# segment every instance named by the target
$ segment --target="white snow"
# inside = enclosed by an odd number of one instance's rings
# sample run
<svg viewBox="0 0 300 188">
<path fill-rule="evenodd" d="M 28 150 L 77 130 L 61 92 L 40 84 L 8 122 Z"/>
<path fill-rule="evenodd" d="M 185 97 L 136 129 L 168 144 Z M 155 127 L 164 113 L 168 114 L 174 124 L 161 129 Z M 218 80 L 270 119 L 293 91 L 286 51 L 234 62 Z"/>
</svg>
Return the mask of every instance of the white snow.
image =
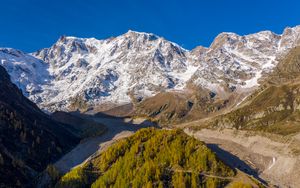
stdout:
<svg viewBox="0 0 300 188">
<path fill-rule="evenodd" d="M 240 86 L 243 88 L 249 88 L 254 87 L 259 85 L 258 80 L 260 77 L 261 79 L 261 71 L 258 71 L 254 77 L 246 81 L 245 80 L 245 85 Z"/>
<path fill-rule="evenodd" d="M 172 77 L 179 80 L 181 81 L 172 89 L 183 89 L 185 87 L 186 83 L 190 78 L 191 80 L 191 78 L 198 69 L 199 67 L 191 65 L 189 65 L 188 67 L 187 65 L 186 71 L 182 72 L 169 72 L 168 74 Z"/>
</svg>

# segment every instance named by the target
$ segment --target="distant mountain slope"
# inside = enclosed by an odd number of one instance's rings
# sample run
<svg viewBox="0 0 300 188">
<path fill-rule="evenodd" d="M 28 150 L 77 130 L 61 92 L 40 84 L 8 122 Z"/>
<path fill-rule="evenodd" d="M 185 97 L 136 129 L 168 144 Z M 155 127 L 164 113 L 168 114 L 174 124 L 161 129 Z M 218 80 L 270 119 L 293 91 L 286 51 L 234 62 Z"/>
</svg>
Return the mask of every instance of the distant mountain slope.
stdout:
<svg viewBox="0 0 300 188">
<path fill-rule="evenodd" d="M 153 121 L 157 121 L 161 126 L 174 124 L 182 122 L 191 121 L 197 119 L 206 118 L 214 114 L 219 113 L 232 106 L 233 97 L 229 97 L 226 99 L 221 99 L 214 96 L 216 95 L 208 90 L 203 90 L 198 89 L 197 91 L 189 92 L 178 92 L 180 91 L 172 92 L 163 92 L 156 95 L 148 98 L 142 101 L 135 104 L 134 110 L 130 115 L 137 116 L 148 117 Z"/>
<path fill-rule="evenodd" d="M 130 137 L 119 141 L 86 163 L 72 170 L 62 177 L 56 187 L 131 187 L 135 188 L 142 187 L 176 187 L 180 188 L 185 187 L 207 187 L 211 188 L 218 187 L 225 187 L 229 182 L 234 181 L 235 172 L 216 157 L 216 155 L 212 152 L 201 142 L 193 138 L 186 135 L 183 131 L 169 130 L 159 130 L 152 128 L 140 130 Z M 242 181 L 240 184 L 243 185 Z"/>
<path fill-rule="evenodd" d="M 47 62 L 50 66 L 49 72 L 55 79 L 49 87 L 47 86 L 41 96 L 41 100 L 45 101 L 51 94 L 56 93 L 45 105 L 51 109 L 52 103 L 54 109 L 58 108 L 67 109 L 84 109 L 91 105 L 107 103 L 117 104 L 121 104 L 130 102 L 130 97 L 141 97 L 150 96 L 162 90 L 177 87 L 182 88 L 191 75 L 196 66 L 186 61 L 185 50 L 173 43 L 152 34 L 129 31 L 128 33 L 117 37 L 104 40 L 99 40 L 92 38 L 86 39 L 71 37 L 62 37 L 51 47 L 37 52 L 32 55 Z M 181 77 L 186 74 L 186 78 Z"/>
<path fill-rule="evenodd" d="M 10 78 L 5 69 L 0 65 L 0 187 L 32 187 L 33 177 L 39 172 L 45 169 L 47 165 L 57 159 L 73 147 L 80 140 L 65 129 L 63 125 L 50 119 L 48 115 L 44 114 L 35 104 L 22 95 L 22 93 L 15 85 L 11 83 Z"/>
<path fill-rule="evenodd" d="M 296 47 L 291 50 L 279 63 L 274 71 L 267 79 L 260 89 L 247 98 L 240 106 L 241 107 L 229 113 L 220 116 L 216 118 L 210 124 L 215 127 L 221 127 L 263 131 L 286 135 L 300 132 L 300 124 L 299 126 L 300 118 L 300 47 Z"/>
<path fill-rule="evenodd" d="M 118 105 L 153 96 L 158 93 L 166 91 L 178 90 L 182 91 L 199 88 L 211 91 L 220 99 L 225 100 L 233 93 L 249 92 L 259 85 L 260 78 L 270 73 L 277 64 L 279 59 L 283 56 L 292 48 L 299 45 L 300 26 L 292 28 L 286 28 L 282 34 L 278 35 L 268 31 L 264 31 L 253 34 L 242 36 L 232 33 L 222 33 L 218 35 L 209 48 L 200 46 L 190 51 L 184 49 L 178 45 L 154 34 L 131 31 L 119 36 L 103 40 L 92 38 L 61 37 L 54 45 L 31 54 L 25 54 L 19 51 L 11 49 L 0 49 L 0 64 L 4 66 L 12 77 L 13 82 L 22 89 L 23 93 L 42 108 L 50 111 L 61 110 L 86 110 L 91 107 L 106 104 Z"/>
</svg>

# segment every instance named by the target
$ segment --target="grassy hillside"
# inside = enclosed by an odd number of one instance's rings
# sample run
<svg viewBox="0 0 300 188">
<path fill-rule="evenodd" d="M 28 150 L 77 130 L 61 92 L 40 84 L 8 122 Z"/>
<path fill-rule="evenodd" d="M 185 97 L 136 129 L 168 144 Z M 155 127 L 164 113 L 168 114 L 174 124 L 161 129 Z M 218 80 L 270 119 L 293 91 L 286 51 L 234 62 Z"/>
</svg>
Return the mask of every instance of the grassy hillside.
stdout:
<svg viewBox="0 0 300 188">
<path fill-rule="evenodd" d="M 263 131 L 285 135 L 294 133 L 300 131 L 300 110 L 299 106 L 300 102 L 300 90 L 298 89 L 300 85 L 296 84 L 297 85 L 292 85 L 270 86 L 265 89 L 252 98 L 249 103 L 242 107 L 227 114 L 218 117 L 213 121 L 212 125 L 216 127 L 223 127 L 240 129 L 253 130 Z"/>
<path fill-rule="evenodd" d="M 299 81 L 300 74 L 299 76 L 300 70 L 300 47 L 296 47 L 292 49 L 291 49 L 289 53 L 284 57 L 281 60 L 273 72 L 270 76 L 268 80 L 267 78 L 268 83 L 273 84 L 283 84 Z"/>
<path fill-rule="evenodd" d="M 213 187 L 223 187 L 231 181 L 230 178 L 235 175 L 235 172 L 218 159 L 215 154 L 208 149 L 205 144 L 187 135 L 181 131 L 174 130 L 170 131 L 166 130 L 159 130 L 152 128 L 142 129 L 132 136 L 118 142 L 88 162 L 83 165 L 74 169 L 62 177 L 56 187 L 150 187 Z"/>
</svg>

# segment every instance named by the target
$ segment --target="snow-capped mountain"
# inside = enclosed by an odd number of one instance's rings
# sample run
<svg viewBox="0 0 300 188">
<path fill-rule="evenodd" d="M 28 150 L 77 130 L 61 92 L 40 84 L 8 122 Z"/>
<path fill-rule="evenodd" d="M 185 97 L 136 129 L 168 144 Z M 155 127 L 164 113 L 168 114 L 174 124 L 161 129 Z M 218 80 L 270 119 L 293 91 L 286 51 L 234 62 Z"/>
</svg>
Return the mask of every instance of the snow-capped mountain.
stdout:
<svg viewBox="0 0 300 188">
<path fill-rule="evenodd" d="M 25 54 L 19 51 L 11 49 L 0 49 L 0 65 L 4 66 L 12 76 L 12 80 L 21 88 L 25 95 L 35 102 L 41 107 L 50 111 L 59 110 L 68 110 L 71 104 L 79 100 L 84 102 L 88 107 L 106 103 L 119 104 L 131 102 L 131 97 L 148 97 L 165 90 L 184 90 L 188 83 L 211 90 L 218 95 L 223 95 L 222 92 L 235 91 L 241 92 L 245 89 L 249 89 L 259 85 L 258 80 L 266 73 L 270 72 L 277 64 L 278 59 L 290 49 L 298 44 L 299 40 L 300 26 L 292 28 L 286 28 L 281 36 L 268 31 L 263 31 L 258 33 L 242 36 L 232 33 L 220 33 L 208 49 L 200 46 L 190 51 L 184 49 L 178 45 L 153 34 L 130 31 L 117 37 L 101 40 L 90 38 L 62 37 L 52 46 L 31 54 Z"/>
<path fill-rule="evenodd" d="M 68 100 L 79 96 L 93 104 L 106 102 L 117 103 L 126 103 L 130 101 L 130 92 L 139 96 L 150 96 L 163 89 L 174 88 L 175 86 L 183 88 L 184 84 L 190 77 L 182 78 L 181 75 L 197 68 L 187 60 L 185 55 L 186 51 L 177 45 L 157 36 L 150 34 L 130 31 L 125 34 L 118 37 L 105 40 L 89 39 L 85 39 L 70 37 L 62 37 L 51 47 L 40 51 L 31 55 L 49 63 L 49 74 L 55 78 L 50 85 L 45 85 L 44 90 L 41 94 L 37 95 L 41 100 L 48 101 L 46 105 L 64 103 L 63 108 L 68 106 Z"/>
<path fill-rule="evenodd" d="M 244 36 L 240 36 L 234 33 L 222 33 L 217 36 L 209 48 L 205 49 L 205 51 L 201 57 L 201 58 L 197 60 L 203 64 L 195 73 L 192 78 L 195 83 L 214 90 L 219 91 L 223 89 L 220 85 L 225 85 L 232 86 L 238 89 L 252 88 L 258 85 L 258 79 L 261 78 L 264 73 L 269 73 L 276 66 L 279 59 L 291 48 L 298 45 L 300 29 L 300 27 L 296 27 L 294 28 L 286 28 L 283 35 L 278 35 L 269 31 L 264 31 L 257 33 Z M 192 56 L 196 59 L 199 58 L 198 52 L 191 51 Z M 286 34 L 289 31 L 290 35 Z"/>
<path fill-rule="evenodd" d="M 0 48 L 0 65 L 4 66 L 7 71 L 10 75 L 13 82 L 22 90 L 24 95 L 28 97 L 31 97 L 38 93 L 42 92 L 42 87 L 50 81 L 51 77 L 48 72 L 49 64 L 32 56 L 33 55 L 26 54 L 18 50 L 10 48 Z"/>
</svg>

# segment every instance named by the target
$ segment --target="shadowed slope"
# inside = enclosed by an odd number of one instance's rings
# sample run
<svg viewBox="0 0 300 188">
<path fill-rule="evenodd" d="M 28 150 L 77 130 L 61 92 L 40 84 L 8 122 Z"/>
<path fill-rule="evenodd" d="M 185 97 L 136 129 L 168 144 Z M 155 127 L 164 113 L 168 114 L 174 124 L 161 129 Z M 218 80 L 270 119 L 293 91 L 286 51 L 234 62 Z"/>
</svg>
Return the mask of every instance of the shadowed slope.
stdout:
<svg viewBox="0 0 300 188">
<path fill-rule="evenodd" d="M 0 65 L 0 182 L 0 186 L 11 187 L 22 187 L 31 186 L 33 176 L 38 172 L 42 171 L 51 162 L 59 158 L 64 153 L 73 147 L 80 140 L 65 129 L 64 125 L 50 119 L 48 115 L 44 114 L 36 105 L 24 97 L 19 89 L 13 84 L 12 84 L 8 75 L 4 68 Z"/>
</svg>

